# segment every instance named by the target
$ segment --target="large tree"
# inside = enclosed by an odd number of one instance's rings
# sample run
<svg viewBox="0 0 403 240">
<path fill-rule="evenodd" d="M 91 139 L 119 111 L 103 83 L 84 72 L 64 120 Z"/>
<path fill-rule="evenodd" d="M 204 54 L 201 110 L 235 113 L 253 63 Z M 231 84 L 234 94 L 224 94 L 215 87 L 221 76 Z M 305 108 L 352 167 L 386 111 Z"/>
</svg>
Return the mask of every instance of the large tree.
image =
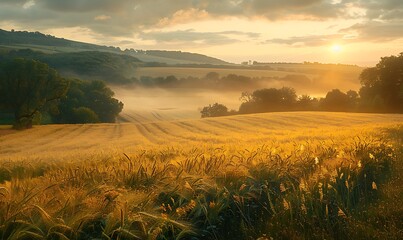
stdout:
<svg viewBox="0 0 403 240">
<path fill-rule="evenodd" d="M 15 120 L 14 123 L 14 128 L 21 129 L 32 127 L 33 119 L 40 114 L 40 110 L 49 102 L 59 99 L 64 96 L 68 88 L 68 82 L 61 78 L 58 73 L 47 65 L 38 61 L 22 59 L 16 59 L 4 62 L 0 66 L 0 109 L 6 111 L 13 112 Z"/>
<path fill-rule="evenodd" d="M 363 106 L 366 110 L 389 112 L 403 112 L 403 53 L 401 53 L 397 56 L 383 57 L 375 67 L 364 69 L 360 76 L 362 87 L 360 90 L 360 94 Z"/>
<path fill-rule="evenodd" d="M 332 89 L 334 90 L 328 92 L 326 96 L 321 102 L 321 106 L 323 110 L 332 111 L 348 111 L 350 105 L 349 102 L 349 96 L 345 93 L 341 91 L 338 89 Z"/>
<path fill-rule="evenodd" d="M 55 111 L 51 112 L 53 119 L 56 123 L 86 123 L 109 122 L 115 122 L 116 117 L 123 110 L 123 103 L 113 97 L 114 93 L 111 89 L 106 86 L 104 82 L 100 81 L 85 81 L 74 79 L 76 80 L 70 80 L 70 87 L 65 97 L 60 100 L 58 107 Z"/>
</svg>

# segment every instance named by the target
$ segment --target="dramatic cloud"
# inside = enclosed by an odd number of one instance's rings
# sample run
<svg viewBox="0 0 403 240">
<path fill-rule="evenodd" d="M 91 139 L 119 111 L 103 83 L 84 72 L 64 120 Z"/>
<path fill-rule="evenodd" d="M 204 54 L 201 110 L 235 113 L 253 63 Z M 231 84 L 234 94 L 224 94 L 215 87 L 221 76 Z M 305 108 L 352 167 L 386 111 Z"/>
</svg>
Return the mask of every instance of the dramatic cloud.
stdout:
<svg viewBox="0 0 403 240">
<path fill-rule="evenodd" d="M 398 39 L 403 38 L 403 19 L 401 20 L 395 20 L 386 22 L 382 21 L 369 21 L 362 23 L 354 25 L 346 29 L 343 29 L 342 32 L 358 35 L 356 40 L 361 41 L 373 41 L 377 42 L 382 41 L 390 41 Z"/>
<path fill-rule="evenodd" d="M 264 57 L 266 53 L 276 52 L 276 56 L 285 55 L 289 46 L 298 47 L 305 58 L 310 52 L 302 52 L 303 47 L 320 47 L 333 43 L 376 43 L 381 41 L 398 42 L 403 39 L 403 0 L 233 0 L 0 0 L 0 27 L 11 29 L 49 32 L 60 37 L 73 36 L 77 40 L 90 40 L 99 44 L 116 45 L 123 47 L 149 47 L 153 49 L 170 46 L 178 47 L 183 50 L 187 47 L 197 47 L 197 51 L 210 50 L 214 55 L 224 50 L 229 57 L 239 53 L 248 58 L 252 51 Z M 268 49 L 273 45 L 283 45 L 284 49 Z M 78 29 L 86 34 L 76 33 L 74 29 Z M 401 44 L 390 48 L 399 49 Z"/>
<path fill-rule="evenodd" d="M 379 1 L 369 0 L 359 0 L 361 1 L 357 1 L 356 5 L 362 7 L 360 8 L 366 9 L 366 17 L 369 19 L 385 19 L 383 20 L 392 19 L 397 19 L 395 18 L 403 19 L 403 15 L 402 14 L 398 15 L 400 13 L 402 13 L 403 9 L 403 1 L 399 0 L 383 0 Z"/>
<path fill-rule="evenodd" d="M 152 0 L 68 0 L 30 0 L 26 1 L 18 0 L 2 0 L 0 4 L 0 13 L 3 21 L 11 21 L 25 24 L 29 22 L 33 25 L 44 27 L 72 27 L 77 26 L 86 27 L 104 35 L 110 35 L 121 34 L 126 35 L 130 32 L 151 27 L 161 27 L 212 18 L 238 17 L 245 18 L 259 18 L 271 20 L 294 19 L 322 19 L 333 18 L 341 16 L 346 5 L 336 1 L 310 0 L 291 0 L 287 1 L 269 0 Z M 99 16 L 108 16 L 108 21 L 100 27 L 99 20 L 105 20 L 105 17 L 101 18 Z"/>
</svg>

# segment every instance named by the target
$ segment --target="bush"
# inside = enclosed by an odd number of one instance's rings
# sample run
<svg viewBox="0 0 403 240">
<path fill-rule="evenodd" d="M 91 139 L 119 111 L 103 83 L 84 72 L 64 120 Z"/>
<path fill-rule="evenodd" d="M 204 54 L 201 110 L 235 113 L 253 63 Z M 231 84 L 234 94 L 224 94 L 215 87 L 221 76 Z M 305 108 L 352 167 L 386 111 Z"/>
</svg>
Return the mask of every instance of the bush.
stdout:
<svg viewBox="0 0 403 240">
<path fill-rule="evenodd" d="M 217 103 L 215 103 L 215 104 L 204 107 L 200 113 L 202 118 L 210 117 L 214 117 L 225 116 L 229 115 L 228 109 L 225 105 Z"/>
<path fill-rule="evenodd" d="M 99 119 L 96 113 L 92 110 L 86 107 L 81 107 L 77 108 L 74 108 L 73 110 L 72 123 L 98 123 L 99 121 Z"/>
</svg>

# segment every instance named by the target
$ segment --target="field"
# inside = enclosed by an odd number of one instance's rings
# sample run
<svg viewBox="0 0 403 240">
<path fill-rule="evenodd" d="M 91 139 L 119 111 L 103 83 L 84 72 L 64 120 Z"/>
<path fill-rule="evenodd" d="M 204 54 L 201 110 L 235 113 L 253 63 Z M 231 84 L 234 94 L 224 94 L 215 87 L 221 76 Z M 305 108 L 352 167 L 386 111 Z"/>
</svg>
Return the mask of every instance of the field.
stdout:
<svg viewBox="0 0 403 240">
<path fill-rule="evenodd" d="M 168 114 L 163 111 L 145 112 L 125 111 L 117 124 L 56 125 L 38 126 L 23 132 L 15 132 L 4 127 L 0 127 L 0 236 L 5 239 L 259 239 L 313 239 L 380 238 L 397 239 L 402 238 L 401 203 L 401 183 L 401 157 L 401 143 L 403 115 L 312 112 L 296 112 L 243 115 L 210 119 L 192 119 L 187 116 Z"/>
<path fill-rule="evenodd" d="M 114 152 L 121 154 L 143 149 L 186 145 L 190 149 L 196 146 L 218 147 L 233 145 L 241 145 L 246 149 L 249 145 L 253 148 L 265 144 L 275 142 L 283 143 L 302 142 L 309 140 L 341 139 L 355 136 L 370 130 L 374 131 L 375 127 L 383 127 L 402 122 L 403 116 L 399 115 L 330 113 L 323 112 L 313 113 L 308 112 L 255 114 L 226 117 L 216 119 L 185 119 L 187 115 L 176 115 L 172 113 L 168 114 L 163 111 L 145 112 L 128 111 L 122 114 L 120 118 L 121 123 L 115 124 L 86 124 L 38 126 L 23 132 L 16 132 L 3 135 L 6 130 L 0 130 L 0 141 L 1 145 L 0 158 L 7 160 L 23 159 L 72 157 L 68 155 L 78 155 L 82 157 L 86 155 Z"/>
</svg>

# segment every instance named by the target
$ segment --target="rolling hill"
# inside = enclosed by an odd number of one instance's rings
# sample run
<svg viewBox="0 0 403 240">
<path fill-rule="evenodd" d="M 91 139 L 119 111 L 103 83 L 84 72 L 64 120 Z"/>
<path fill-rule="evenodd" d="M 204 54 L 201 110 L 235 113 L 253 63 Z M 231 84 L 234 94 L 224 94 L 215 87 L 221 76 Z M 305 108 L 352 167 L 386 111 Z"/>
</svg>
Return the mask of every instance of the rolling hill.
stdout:
<svg viewBox="0 0 403 240">
<path fill-rule="evenodd" d="M 230 64 L 219 59 L 207 56 L 201 54 L 176 51 L 148 50 L 141 50 L 127 49 L 123 51 L 119 47 L 103 46 L 64 39 L 38 32 L 16 31 L 6 31 L 0 29 L 0 46 L 15 49 L 30 49 L 47 53 L 66 53 L 88 51 L 108 52 L 112 53 L 128 55 L 139 59 L 144 62 L 155 62 L 169 64 Z"/>
</svg>

